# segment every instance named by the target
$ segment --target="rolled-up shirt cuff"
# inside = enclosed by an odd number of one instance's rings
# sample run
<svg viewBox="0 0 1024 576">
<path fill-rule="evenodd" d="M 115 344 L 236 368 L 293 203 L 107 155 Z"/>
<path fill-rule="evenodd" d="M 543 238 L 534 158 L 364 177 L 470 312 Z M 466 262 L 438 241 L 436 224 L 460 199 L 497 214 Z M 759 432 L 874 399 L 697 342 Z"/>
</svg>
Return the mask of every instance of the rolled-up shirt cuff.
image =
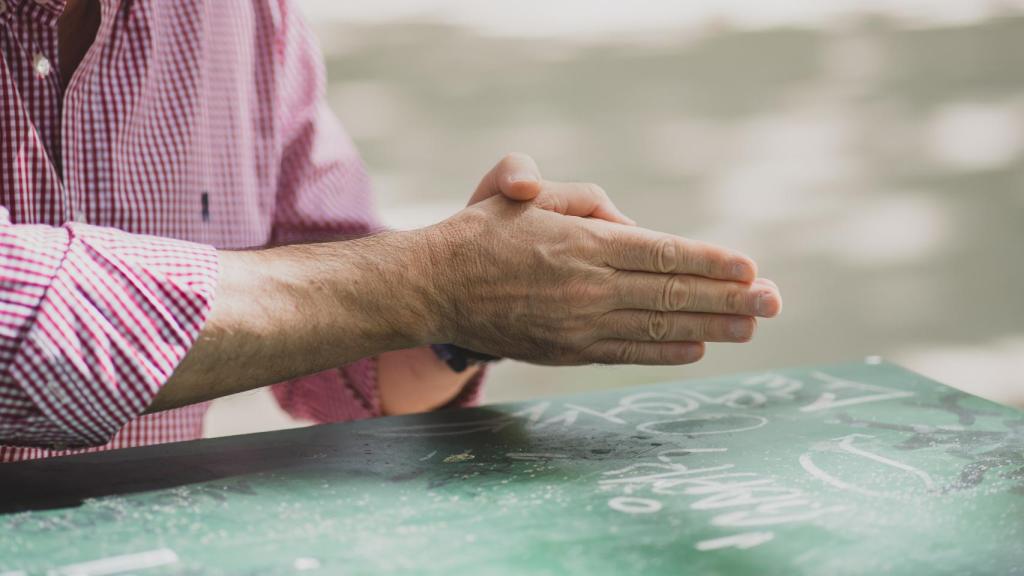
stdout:
<svg viewBox="0 0 1024 576">
<path fill-rule="evenodd" d="M 45 243 L 49 258 L 42 258 L 52 266 L 51 277 L 10 365 L 8 376 L 22 389 L 53 428 L 35 431 L 34 438 L 52 445 L 89 446 L 106 443 L 120 428 L 143 412 L 194 343 L 209 314 L 215 292 L 218 269 L 218 255 L 214 247 L 165 238 L 130 234 L 110 228 L 76 224 L 51 230 L 58 241 Z"/>
</svg>

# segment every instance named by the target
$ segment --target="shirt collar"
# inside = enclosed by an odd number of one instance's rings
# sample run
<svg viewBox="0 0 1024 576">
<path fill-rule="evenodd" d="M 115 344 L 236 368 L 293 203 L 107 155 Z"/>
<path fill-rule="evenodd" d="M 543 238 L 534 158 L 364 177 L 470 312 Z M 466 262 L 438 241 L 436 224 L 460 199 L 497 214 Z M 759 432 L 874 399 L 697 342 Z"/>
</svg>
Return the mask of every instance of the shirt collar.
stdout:
<svg viewBox="0 0 1024 576">
<path fill-rule="evenodd" d="M 66 0 L 0 0 L 2 2 L 6 4 L 5 15 L 23 14 L 32 20 L 42 23 L 48 26 L 54 26 L 65 8 Z"/>
<path fill-rule="evenodd" d="M 44 10 L 50 13 L 56 14 L 58 16 L 62 13 L 66 5 L 66 0 L 30 0 L 32 3 L 37 5 Z"/>
<path fill-rule="evenodd" d="M 66 6 L 66 0 L 0 0 L 0 4 L 4 4 L 6 8 L 0 16 L 16 13 L 20 10 L 25 12 L 31 17 L 48 26 L 55 26 Z M 100 0 L 101 9 L 105 15 L 119 8 L 120 0 Z"/>
</svg>

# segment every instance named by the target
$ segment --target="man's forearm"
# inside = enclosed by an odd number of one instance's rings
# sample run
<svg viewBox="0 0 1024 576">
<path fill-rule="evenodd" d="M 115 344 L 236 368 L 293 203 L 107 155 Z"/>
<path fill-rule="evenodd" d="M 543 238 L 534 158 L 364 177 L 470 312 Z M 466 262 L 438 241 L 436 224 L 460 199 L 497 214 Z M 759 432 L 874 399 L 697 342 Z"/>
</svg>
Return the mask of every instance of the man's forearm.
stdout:
<svg viewBox="0 0 1024 576">
<path fill-rule="evenodd" d="M 198 339 L 149 407 L 150 413 L 243 391 L 332 368 L 360 358 L 428 343 L 433 335 L 434 321 L 429 255 L 425 242 L 430 230 L 387 233 L 352 241 L 288 246 L 258 251 L 221 251 L 218 289 L 210 315 Z"/>
<path fill-rule="evenodd" d="M 758 317 L 774 317 L 783 306 L 777 285 L 757 277 L 756 263 L 741 254 L 713 245 L 604 221 L 566 216 L 531 205 L 493 197 L 471 206 L 438 225 L 417 231 L 385 234 L 354 241 L 285 247 L 258 252 L 222 254 L 222 272 L 211 314 L 196 343 L 149 408 L 152 412 L 237 392 L 320 371 L 386 351 L 411 348 L 432 342 L 449 342 L 487 354 L 553 365 L 596 363 L 680 365 L 700 360 L 707 342 L 746 342 L 753 337 Z"/>
</svg>

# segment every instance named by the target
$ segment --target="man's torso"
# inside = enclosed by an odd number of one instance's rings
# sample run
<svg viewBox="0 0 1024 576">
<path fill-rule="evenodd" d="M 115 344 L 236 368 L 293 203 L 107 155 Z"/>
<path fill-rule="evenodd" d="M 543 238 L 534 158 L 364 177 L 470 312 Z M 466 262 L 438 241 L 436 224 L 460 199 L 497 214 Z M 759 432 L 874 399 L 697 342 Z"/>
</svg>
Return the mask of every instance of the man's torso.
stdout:
<svg viewBox="0 0 1024 576">
<path fill-rule="evenodd" d="M 61 224 L 73 220 L 143 234 L 172 237 L 231 249 L 264 245 L 270 240 L 281 151 L 277 102 L 278 4 L 237 0 L 159 2 L 152 0 L 103 0 L 103 19 L 95 41 L 65 89 L 59 75 L 56 19 L 62 6 L 52 1 L 0 0 L 0 201 L 15 223 Z M 189 439 L 200 436 L 206 405 L 197 405 L 166 413 L 144 416 L 124 427 L 110 445 L 116 447 Z M 0 447 L 0 462 L 60 453 L 35 448 Z"/>
</svg>

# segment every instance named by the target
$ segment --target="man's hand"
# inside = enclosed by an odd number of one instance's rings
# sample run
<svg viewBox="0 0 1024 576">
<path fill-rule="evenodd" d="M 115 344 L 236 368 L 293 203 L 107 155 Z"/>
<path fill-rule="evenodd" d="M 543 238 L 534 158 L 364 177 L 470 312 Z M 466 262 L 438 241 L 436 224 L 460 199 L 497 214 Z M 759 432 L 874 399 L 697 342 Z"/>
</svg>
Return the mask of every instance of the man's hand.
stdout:
<svg viewBox="0 0 1024 576">
<path fill-rule="evenodd" d="M 543 180 L 534 159 L 522 154 L 509 154 L 484 176 L 469 203 L 471 205 L 495 196 L 503 196 L 509 199 L 524 202 L 532 202 L 535 206 L 567 215 L 598 218 L 629 225 L 635 224 L 615 207 L 602 188 L 594 184 L 584 183 L 563 183 Z M 425 411 L 449 402 L 476 372 L 475 368 L 456 374 L 425 347 L 381 353 L 377 361 L 378 384 L 381 405 L 386 414 L 399 414 Z"/>
<path fill-rule="evenodd" d="M 483 177 L 469 202 L 470 206 L 497 195 L 502 195 L 511 200 L 534 203 L 538 207 L 565 215 L 596 218 L 627 225 L 635 225 L 634 221 L 623 214 L 610 199 L 604 189 L 594 183 L 563 182 L 547 181 L 542 179 L 539 168 L 531 157 L 523 154 L 514 153 L 507 155 Z"/>
<path fill-rule="evenodd" d="M 753 337 L 757 316 L 770 317 L 779 313 L 782 301 L 775 284 L 756 278 L 756 265 L 747 257 L 725 248 L 606 221 L 563 216 L 529 203 L 516 203 L 498 195 L 479 202 L 429 231 L 433 247 L 429 269 L 434 276 L 437 338 L 479 351 L 544 364 L 686 364 L 700 359 L 708 341 L 743 342 Z M 555 211 L 594 216 L 598 208 Z M 610 203 L 595 202 L 610 217 Z M 564 201 L 563 206 L 583 204 Z"/>
</svg>

